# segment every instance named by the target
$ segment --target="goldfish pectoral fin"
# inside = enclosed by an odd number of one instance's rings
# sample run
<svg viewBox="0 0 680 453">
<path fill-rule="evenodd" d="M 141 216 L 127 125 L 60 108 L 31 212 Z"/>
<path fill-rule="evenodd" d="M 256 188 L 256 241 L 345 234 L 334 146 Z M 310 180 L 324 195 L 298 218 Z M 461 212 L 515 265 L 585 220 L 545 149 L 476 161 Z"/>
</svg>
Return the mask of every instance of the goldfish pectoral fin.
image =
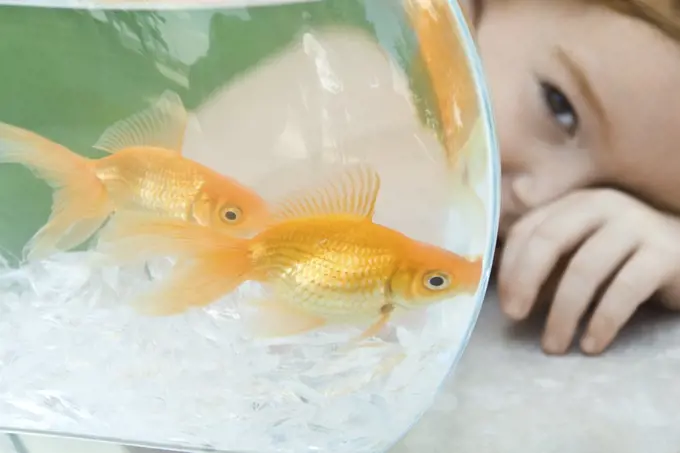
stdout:
<svg viewBox="0 0 680 453">
<path fill-rule="evenodd" d="M 167 244 L 169 239 L 156 234 L 155 226 L 159 221 L 164 226 L 166 221 L 154 213 L 146 212 L 130 212 L 117 210 L 98 234 L 95 249 L 106 257 L 107 261 L 113 264 L 121 265 L 167 255 L 173 255 L 175 247 L 171 244 Z M 180 221 L 172 219 L 166 222 L 177 223 L 177 227 L 181 228 Z"/>
<path fill-rule="evenodd" d="M 248 320 L 247 329 L 253 337 L 264 338 L 291 336 L 300 334 L 323 327 L 327 322 L 324 318 L 311 314 L 291 306 L 290 304 L 271 299 L 262 299 L 251 302 L 257 309 L 255 314 Z"/>
<path fill-rule="evenodd" d="M 378 320 L 373 323 L 364 331 L 358 336 L 352 338 L 343 346 L 338 351 L 349 351 L 354 348 L 358 347 L 362 348 L 369 347 L 378 347 L 382 345 L 378 344 L 362 343 L 366 340 L 378 335 L 387 324 L 390 318 L 390 313 L 383 313 Z"/>
<path fill-rule="evenodd" d="M 323 184 L 307 189 L 299 189 L 286 196 L 273 206 L 273 218 L 277 220 L 324 215 L 346 215 L 372 219 L 375 211 L 375 205 L 379 193 L 381 182 L 378 172 L 367 164 L 351 164 L 347 167 L 330 175 Z"/>
<path fill-rule="evenodd" d="M 164 218 L 156 215 L 134 212 L 118 211 L 99 236 L 98 248 L 102 250 L 107 249 L 114 255 L 122 257 L 135 253 L 135 247 L 138 254 L 144 254 L 148 256 L 195 256 L 212 253 L 223 256 L 225 260 L 231 259 L 232 264 L 247 267 L 248 263 L 244 260 L 248 253 L 247 249 L 249 244 L 247 240 L 229 235 L 220 230 L 177 219 Z"/>
<path fill-rule="evenodd" d="M 166 90 L 152 106 L 117 122 L 105 130 L 93 147 L 97 149 L 111 153 L 115 153 L 123 149 L 142 146 L 163 148 L 181 153 L 188 120 L 188 116 L 180 96 L 171 90 Z"/>
<path fill-rule="evenodd" d="M 165 256 L 163 252 L 158 253 L 154 250 L 149 250 L 146 246 L 149 241 L 145 238 L 131 238 L 126 240 L 112 241 L 102 237 L 106 231 L 108 225 L 103 228 L 98 237 L 94 249 L 102 255 L 102 261 L 112 265 L 123 266 L 129 264 L 142 262 L 154 258 Z"/>
<path fill-rule="evenodd" d="M 357 339 L 357 341 L 362 341 L 368 339 L 377 335 L 385 328 L 389 321 L 392 311 L 382 313 L 379 319 L 368 327 Z"/>
<path fill-rule="evenodd" d="M 171 273 L 167 276 L 165 281 L 154 291 L 139 296 L 130 304 L 138 313 L 153 316 L 168 316 L 182 313 L 191 308 L 203 307 L 211 304 L 230 293 L 243 282 L 243 277 L 239 274 L 225 272 L 221 264 L 207 261 L 195 260 L 197 261 L 179 261 Z"/>
</svg>

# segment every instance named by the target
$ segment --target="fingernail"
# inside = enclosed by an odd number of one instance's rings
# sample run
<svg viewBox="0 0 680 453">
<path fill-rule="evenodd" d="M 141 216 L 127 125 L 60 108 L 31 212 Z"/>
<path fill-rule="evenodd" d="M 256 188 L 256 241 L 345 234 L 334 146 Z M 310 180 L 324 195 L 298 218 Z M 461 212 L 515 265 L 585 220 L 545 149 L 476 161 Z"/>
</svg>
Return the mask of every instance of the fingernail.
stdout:
<svg viewBox="0 0 680 453">
<path fill-rule="evenodd" d="M 592 354 L 596 353 L 597 346 L 597 342 L 595 338 L 589 335 L 587 335 L 581 342 L 581 347 L 582 351 L 588 354 Z"/>
</svg>

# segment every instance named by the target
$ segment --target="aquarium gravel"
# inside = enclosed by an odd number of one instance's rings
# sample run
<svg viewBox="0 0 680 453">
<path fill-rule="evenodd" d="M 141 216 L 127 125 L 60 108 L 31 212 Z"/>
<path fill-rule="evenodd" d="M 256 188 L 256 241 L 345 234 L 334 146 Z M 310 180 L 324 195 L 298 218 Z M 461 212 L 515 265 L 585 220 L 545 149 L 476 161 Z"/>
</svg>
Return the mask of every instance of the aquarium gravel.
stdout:
<svg viewBox="0 0 680 453">
<path fill-rule="evenodd" d="M 394 432 L 404 433 L 413 420 L 413 413 L 422 413 L 430 404 L 467 331 L 474 304 L 474 298 L 461 296 L 449 302 L 398 317 L 383 338 L 354 346 L 347 341 L 361 332 L 359 328 L 327 329 L 285 339 L 253 340 L 244 335 L 242 317 L 248 308 L 244 301 L 259 291 L 258 287 L 244 285 L 237 293 L 215 304 L 177 317 L 153 318 L 138 316 L 124 301 L 172 268 L 169 260 L 124 269 L 97 264 L 95 252 L 57 254 L 51 259 L 13 269 L 5 265 L 0 275 L 3 302 L 0 306 L 0 424 L 28 430 L 48 427 L 59 432 L 102 438 L 145 439 L 150 443 L 195 446 L 228 451 L 297 452 L 316 451 L 346 453 L 382 451 L 394 440 Z M 457 333 L 458 341 L 452 341 L 452 331 Z"/>
</svg>

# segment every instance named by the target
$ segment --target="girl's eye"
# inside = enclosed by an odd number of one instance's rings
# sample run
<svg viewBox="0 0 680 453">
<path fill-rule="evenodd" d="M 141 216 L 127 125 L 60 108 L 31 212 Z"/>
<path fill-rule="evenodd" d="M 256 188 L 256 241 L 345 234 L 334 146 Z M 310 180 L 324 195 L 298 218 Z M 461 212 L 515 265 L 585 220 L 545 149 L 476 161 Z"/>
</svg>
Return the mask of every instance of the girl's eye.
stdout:
<svg viewBox="0 0 680 453">
<path fill-rule="evenodd" d="M 570 136 L 574 135 L 578 126 L 578 117 L 571 103 L 564 93 L 560 89 L 549 83 L 545 82 L 541 82 L 541 88 L 544 101 L 550 113 L 561 128 L 565 130 Z"/>
</svg>

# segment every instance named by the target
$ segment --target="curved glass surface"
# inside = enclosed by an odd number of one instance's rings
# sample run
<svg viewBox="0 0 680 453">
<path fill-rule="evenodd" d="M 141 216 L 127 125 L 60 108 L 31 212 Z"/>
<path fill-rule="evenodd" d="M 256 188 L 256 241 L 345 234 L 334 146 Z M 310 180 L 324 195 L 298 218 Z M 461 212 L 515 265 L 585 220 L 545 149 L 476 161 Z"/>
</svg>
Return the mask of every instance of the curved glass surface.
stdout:
<svg viewBox="0 0 680 453">
<path fill-rule="evenodd" d="M 432 402 L 442 382 L 463 352 L 485 295 L 493 255 L 498 218 L 499 159 L 479 61 L 457 2 L 440 0 L 210 1 L 3 1 L 0 14 L 0 122 L 51 141 L 29 140 L 15 129 L 0 127 L 0 245 L 2 260 L 0 280 L 0 431 L 44 433 L 174 449 L 237 452 L 384 452 L 410 429 Z M 177 95 L 188 112 L 180 157 L 234 179 L 268 201 L 330 181 L 332 172 L 357 163 L 369 164 L 379 174 L 380 186 L 372 222 L 483 264 L 471 290 L 452 292 L 448 298 L 416 308 L 401 303 L 378 334 L 360 343 L 354 341 L 366 327 L 354 321 L 329 325 L 295 335 L 256 339 L 246 334 L 246 313 L 265 285 L 244 284 L 215 302 L 172 316 L 151 316 L 134 310 L 131 301 L 154 281 L 173 279 L 172 260 L 117 264 L 99 260 L 98 238 L 27 261 L 22 253 L 53 214 L 53 190 L 74 186 L 63 193 L 79 220 L 96 215 L 85 205 L 100 195 L 87 181 L 116 179 L 101 195 L 131 202 L 149 194 L 130 175 L 149 162 L 146 156 L 128 161 L 125 176 L 88 172 L 95 164 L 65 164 L 67 159 L 92 162 L 112 156 L 94 146 L 108 127 L 147 109 L 169 92 Z M 163 137 L 142 134 L 151 123 L 140 121 L 119 142 L 169 143 L 167 128 Z M 388 275 L 388 285 L 376 291 L 402 301 L 415 296 Z M 197 295 L 215 281 L 200 275 L 192 289 Z M 156 201 L 178 184 L 174 179 L 150 196 Z M 162 178 L 167 164 L 155 163 L 148 167 Z M 198 219 L 197 198 L 192 200 L 193 220 Z M 152 245 L 139 242 L 140 257 Z M 411 259 L 416 251 L 398 258 Z"/>
</svg>

